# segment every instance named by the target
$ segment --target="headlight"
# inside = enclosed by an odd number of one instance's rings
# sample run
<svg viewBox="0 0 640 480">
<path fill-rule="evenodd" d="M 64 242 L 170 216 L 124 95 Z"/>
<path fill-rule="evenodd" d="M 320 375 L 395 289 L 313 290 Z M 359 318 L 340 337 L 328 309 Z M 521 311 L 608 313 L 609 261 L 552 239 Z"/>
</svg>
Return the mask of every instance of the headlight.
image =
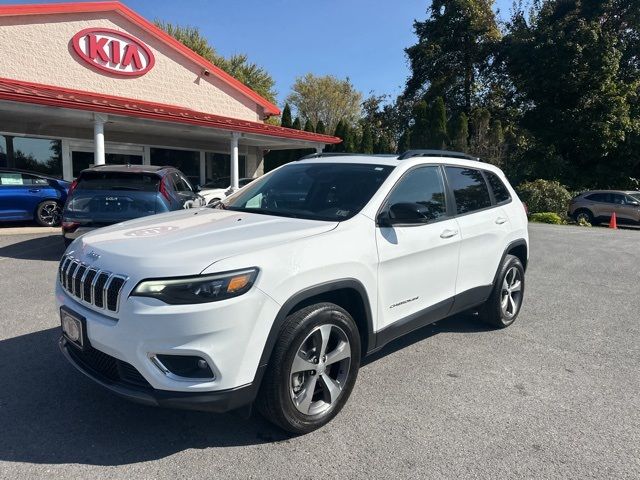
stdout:
<svg viewBox="0 0 640 480">
<path fill-rule="evenodd" d="M 243 270 L 214 274 L 167 279 L 144 280 L 137 285 L 131 295 L 156 298 L 170 304 L 194 304 L 218 301 L 238 296 L 247 292 L 252 286 L 257 276 L 258 268 L 249 268 Z"/>
</svg>

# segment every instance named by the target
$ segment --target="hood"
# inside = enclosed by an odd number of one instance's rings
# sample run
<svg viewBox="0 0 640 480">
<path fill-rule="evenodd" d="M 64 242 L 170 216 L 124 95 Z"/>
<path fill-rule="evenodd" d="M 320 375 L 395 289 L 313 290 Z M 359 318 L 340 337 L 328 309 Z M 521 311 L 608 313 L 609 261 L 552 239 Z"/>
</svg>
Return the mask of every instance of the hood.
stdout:
<svg viewBox="0 0 640 480">
<path fill-rule="evenodd" d="M 166 213 L 124 222 L 87 233 L 75 241 L 68 252 L 95 267 L 127 275 L 138 273 L 145 277 L 158 276 L 175 276 L 197 274 L 216 261 L 239 254 L 262 249 L 329 231 L 335 228 L 339 223 L 299 219 L 207 208 L 198 208 Z"/>
</svg>

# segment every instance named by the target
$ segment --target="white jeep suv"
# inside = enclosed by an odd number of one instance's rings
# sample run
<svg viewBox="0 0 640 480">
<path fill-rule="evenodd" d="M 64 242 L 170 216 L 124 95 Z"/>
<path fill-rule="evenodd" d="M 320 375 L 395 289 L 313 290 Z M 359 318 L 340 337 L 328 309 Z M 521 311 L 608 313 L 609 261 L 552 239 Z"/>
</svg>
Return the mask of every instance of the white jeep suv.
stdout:
<svg viewBox="0 0 640 480">
<path fill-rule="evenodd" d="M 117 394 L 144 404 L 222 412 L 256 404 L 265 417 L 292 433 L 306 433 L 327 423 L 341 410 L 353 389 L 362 358 L 407 332 L 465 310 L 479 310 L 479 317 L 500 328 L 514 323 L 522 304 L 528 252 L 527 218 L 522 204 L 500 169 L 454 152 L 410 151 L 398 157 L 318 154 L 283 166 L 258 179 L 217 206 L 168 213 L 134 220 L 93 231 L 73 241 L 61 261 L 56 289 L 63 334 L 59 344 L 67 359 L 90 378 Z"/>
</svg>

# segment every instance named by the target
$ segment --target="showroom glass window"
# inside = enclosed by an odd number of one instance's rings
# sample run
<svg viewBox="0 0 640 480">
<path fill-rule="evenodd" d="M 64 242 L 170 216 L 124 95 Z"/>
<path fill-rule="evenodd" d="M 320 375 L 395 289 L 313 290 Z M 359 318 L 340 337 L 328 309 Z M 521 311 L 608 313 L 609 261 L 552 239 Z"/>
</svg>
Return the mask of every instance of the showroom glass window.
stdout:
<svg viewBox="0 0 640 480">
<path fill-rule="evenodd" d="M 446 173 L 448 181 L 453 192 L 458 214 L 462 214 L 489 207 L 491 206 L 491 200 L 488 188 L 481 171 L 476 169 L 459 167 L 446 167 Z"/>
<path fill-rule="evenodd" d="M 421 213 L 430 221 L 434 221 L 446 215 L 446 210 L 445 187 L 440 168 L 436 166 L 428 166 L 414 169 L 407 173 L 394 188 L 389 197 L 386 203 L 389 208 L 392 205 L 400 203 L 411 204 L 416 204 L 422 206 Z"/>
<path fill-rule="evenodd" d="M 206 176 L 205 183 L 213 182 L 219 179 L 230 179 L 230 168 L 231 158 L 229 154 L 206 152 Z M 246 177 L 246 157 L 240 154 L 238 163 L 239 171 L 239 178 Z M 217 187 L 220 188 L 224 188 L 229 187 L 231 181 L 225 181 L 223 187 Z"/>
<path fill-rule="evenodd" d="M 56 139 L 48 139 L 25 137 L 21 137 L 6 135 L 0 135 L 0 167 L 8 167 L 32 171 L 60 178 L 62 177 L 62 166 L 61 141 Z"/>
<path fill-rule="evenodd" d="M 200 184 L 200 167 L 199 160 L 200 156 L 199 151 L 156 148 L 150 148 L 150 161 L 151 165 L 166 166 L 172 166 L 184 173 L 192 184 L 196 185 Z"/>
<path fill-rule="evenodd" d="M 80 172 L 85 169 L 92 167 L 94 164 L 94 153 L 85 151 L 72 151 L 73 178 L 77 178 Z M 115 153 L 105 153 L 105 165 L 142 165 L 143 161 L 142 155 Z"/>
</svg>

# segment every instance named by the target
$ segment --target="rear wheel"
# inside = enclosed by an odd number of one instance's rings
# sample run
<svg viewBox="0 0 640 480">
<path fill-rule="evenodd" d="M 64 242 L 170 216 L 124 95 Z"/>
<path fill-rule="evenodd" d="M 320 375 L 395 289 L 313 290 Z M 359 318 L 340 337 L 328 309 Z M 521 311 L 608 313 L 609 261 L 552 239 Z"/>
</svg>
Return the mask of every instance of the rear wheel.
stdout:
<svg viewBox="0 0 640 480">
<path fill-rule="evenodd" d="M 574 214 L 574 219 L 576 222 L 585 221 L 591 224 L 595 223 L 594 222 L 594 218 L 592 213 L 588 210 L 584 209 L 579 209 L 581 210 L 577 210 Z"/>
<path fill-rule="evenodd" d="M 520 311 L 524 295 L 525 282 L 524 269 L 522 264 L 518 257 L 511 255 L 506 255 L 492 292 L 490 297 L 482 306 L 479 310 L 480 319 L 496 327 L 503 328 L 512 324 L 516 319 Z"/>
<path fill-rule="evenodd" d="M 298 434 L 308 433 L 324 425 L 337 415 L 347 401 L 355 383 L 360 363 L 360 339 L 357 327 L 349 313 L 332 303 L 319 303 L 300 310 L 287 317 L 280 336 L 274 348 L 273 354 L 258 397 L 258 408 L 265 418 L 291 433 Z"/>
<path fill-rule="evenodd" d="M 44 226 L 52 227 L 60 225 L 62 209 L 59 203 L 53 200 L 47 200 L 39 204 L 36 210 L 35 220 L 39 225 Z"/>
</svg>

